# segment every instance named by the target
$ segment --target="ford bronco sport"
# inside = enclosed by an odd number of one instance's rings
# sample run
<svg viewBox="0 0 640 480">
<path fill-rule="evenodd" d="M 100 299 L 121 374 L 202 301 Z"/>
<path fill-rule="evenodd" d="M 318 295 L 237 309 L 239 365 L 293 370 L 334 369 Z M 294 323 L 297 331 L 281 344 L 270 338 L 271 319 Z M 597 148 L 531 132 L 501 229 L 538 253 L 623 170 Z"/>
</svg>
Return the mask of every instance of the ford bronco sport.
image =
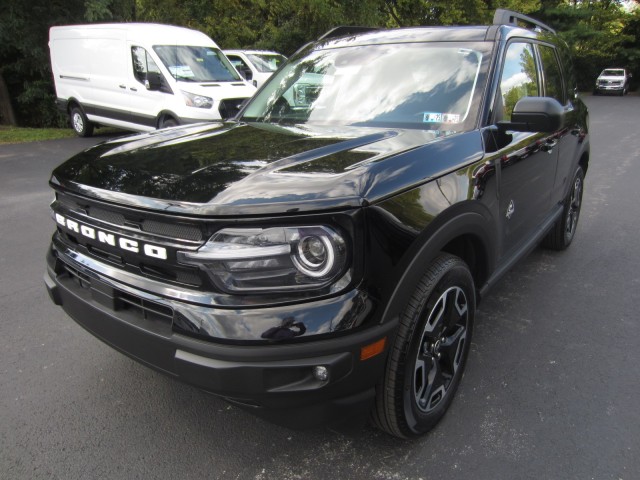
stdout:
<svg viewBox="0 0 640 480">
<path fill-rule="evenodd" d="M 49 184 L 56 191 L 51 213 L 57 228 L 52 238 L 45 281 L 52 300 L 93 335 L 145 365 L 222 397 L 272 421 L 295 427 L 335 424 L 371 418 L 377 426 L 397 437 L 413 437 L 431 429 L 450 406 L 467 361 L 478 302 L 507 269 L 539 243 L 560 251 L 570 245 L 576 231 L 589 155 L 587 109 L 575 92 L 575 82 L 567 50 L 549 27 L 515 12 L 497 10 L 492 26 L 378 29 L 339 28 L 299 50 L 243 108 L 232 121 L 179 127 L 107 141 L 80 153 L 54 170 Z"/>
</svg>

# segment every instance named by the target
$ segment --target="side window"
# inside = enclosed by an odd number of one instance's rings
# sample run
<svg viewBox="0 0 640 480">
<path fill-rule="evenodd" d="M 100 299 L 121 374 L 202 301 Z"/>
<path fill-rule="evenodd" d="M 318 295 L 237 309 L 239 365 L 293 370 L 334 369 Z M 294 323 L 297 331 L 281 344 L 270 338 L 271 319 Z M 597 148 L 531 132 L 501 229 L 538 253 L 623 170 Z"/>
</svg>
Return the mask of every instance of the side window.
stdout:
<svg viewBox="0 0 640 480">
<path fill-rule="evenodd" d="M 544 73 L 546 96 L 549 97 L 554 98 L 564 105 L 567 102 L 563 92 L 562 84 L 563 85 L 561 72 L 555 52 L 555 49 L 549 46 L 541 45 L 539 48 Z"/>
<path fill-rule="evenodd" d="M 506 55 L 500 82 L 500 89 L 496 99 L 495 112 L 496 120 L 510 121 L 514 106 L 522 98 L 528 96 L 539 96 L 539 84 L 534 55 L 532 45 L 528 43 L 512 43 L 507 47 Z"/>
<path fill-rule="evenodd" d="M 160 70 L 155 62 L 145 49 L 141 47 L 134 46 L 131 48 L 132 54 L 132 61 L 134 76 L 140 83 L 145 84 L 145 82 L 148 78 L 150 73 L 154 74 L 158 78 L 161 74 Z"/>
<path fill-rule="evenodd" d="M 249 66 L 245 63 L 241 57 L 232 55 L 227 55 L 227 57 L 231 63 L 245 79 L 250 80 L 252 76 L 252 72 Z"/>
</svg>

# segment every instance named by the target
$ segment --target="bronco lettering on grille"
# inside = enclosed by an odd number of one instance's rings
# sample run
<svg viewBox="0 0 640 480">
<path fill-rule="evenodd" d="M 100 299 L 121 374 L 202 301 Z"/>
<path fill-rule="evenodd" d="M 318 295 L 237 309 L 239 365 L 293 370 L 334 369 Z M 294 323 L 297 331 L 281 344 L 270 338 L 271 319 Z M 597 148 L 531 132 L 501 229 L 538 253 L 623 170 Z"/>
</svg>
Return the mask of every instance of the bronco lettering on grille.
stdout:
<svg viewBox="0 0 640 480">
<path fill-rule="evenodd" d="M 131 252 L 138 253 L 142 252 L 145 255 L 154 258 L 163 260 L 167 260 L 167 250 L 163 247 L 139 242 L 130 238 L 122 237 L 85 225 L 81 224 L 76 221 L 69 219 L 58 213 L 55 213 L 55 219 L 57 223 L 71 231 L 79 234 L 85 237 L 107 245 Z"/>
</svg>

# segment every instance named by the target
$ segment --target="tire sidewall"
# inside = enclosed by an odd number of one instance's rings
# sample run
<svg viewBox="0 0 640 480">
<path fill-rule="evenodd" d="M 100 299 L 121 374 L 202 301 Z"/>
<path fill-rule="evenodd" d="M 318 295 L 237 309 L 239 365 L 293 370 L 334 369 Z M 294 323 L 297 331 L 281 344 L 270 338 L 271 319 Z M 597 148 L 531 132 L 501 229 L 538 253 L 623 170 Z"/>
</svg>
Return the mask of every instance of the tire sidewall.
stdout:
<svg viewBox="0 0 640 480">
<path fill-rule="evenodd" d="M 470 348 L 475 312 L 475 290 L 472 277 L 466 267 L 459 264 L 444 273 L 427 296 L 426 300 L 420 307 L 416 323 L 413 328 L 404 363 L 405 364 L 403 388 L 403 407 L 406 424 L 412 435 L 420 435 L 433 428 L 445 413 L 452 401 L 463 374 Z M 459 366 L 443 400 L 432 410 L 428 412 L 423 412 L 417 407 L 414 396 L 414 374 L 418 351 L 421 346 L 422 336 L 429 314 L 442 294 L 448 289 L 455 286 L 460 287 L 466 296 L 468 304 L 468 323 L 465 343 L 461 361 Z"/>
<path fill-rule="evenodd" d="M 584 173 L 582 167 L 578 166 L 572 178 L 572 181 L 570 189 L 565 200 L 565 204 L 562 218 L 563 222 L 564 234 L 563 236 L 564 246 L 567 247 L 571 244 L 575 236 L 581 212 L 583 192 L 584 192 Z M 580 206 L 577 212 L 577 216 L 576 223 L 570 235 L 567 233 L 566 228 L 568 218 L 571 208 L 571 203 L 576 181 L 580 177 Z"/>
<path fill-rule="evenodd" d="M 78 136 L 82 137 L 86 137 L 91 135 L 93 128 L 90 124 L 88 119 L 80 107 L 76 106 L 71 109 L 70 115 L 71 126 L 74 131 Z M 79 130 L 77 127 L 76 116 L 82 123 L 82 129 Z"/>
</svg>

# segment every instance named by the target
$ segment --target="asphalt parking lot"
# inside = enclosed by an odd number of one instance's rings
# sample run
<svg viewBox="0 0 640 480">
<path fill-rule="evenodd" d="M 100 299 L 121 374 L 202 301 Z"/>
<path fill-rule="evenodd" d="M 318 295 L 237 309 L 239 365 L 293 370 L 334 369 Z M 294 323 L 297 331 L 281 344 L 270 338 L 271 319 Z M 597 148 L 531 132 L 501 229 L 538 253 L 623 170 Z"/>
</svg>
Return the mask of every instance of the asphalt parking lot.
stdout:
<svg viewBox="0 0 640 480">
<path fill-rule="evenodd" d="M 640 174 L 640 96 L 604 97 L 586 97 L 590 109 L 592 153 L 576 240 L 568 251 L 560 253 L 537 249 L 503 278 L 481 305 L 467 371 L 448 416 L 429 435 L 414 441 L 400 441 L 369 427 L 359 432 L 339 433 L 325 430 L 293 431 L 266 423 L 222 401 L 141 366 L 96 340 L 51 303 L 43 285 L 44 255 L 54 226 L 47 207 L 52 195 L 46 183 L 51 170 L 70 155 L 92 145 L 99 139 L 72 139 L 16 145 L 0 145 L 0 372 L 0 479 L 174 478 L 189 479 L 494 479 L 640 479 L 640 326 L 638 310 L 640 299 L 640 219 L 638 213 Z"/>
</svg>

